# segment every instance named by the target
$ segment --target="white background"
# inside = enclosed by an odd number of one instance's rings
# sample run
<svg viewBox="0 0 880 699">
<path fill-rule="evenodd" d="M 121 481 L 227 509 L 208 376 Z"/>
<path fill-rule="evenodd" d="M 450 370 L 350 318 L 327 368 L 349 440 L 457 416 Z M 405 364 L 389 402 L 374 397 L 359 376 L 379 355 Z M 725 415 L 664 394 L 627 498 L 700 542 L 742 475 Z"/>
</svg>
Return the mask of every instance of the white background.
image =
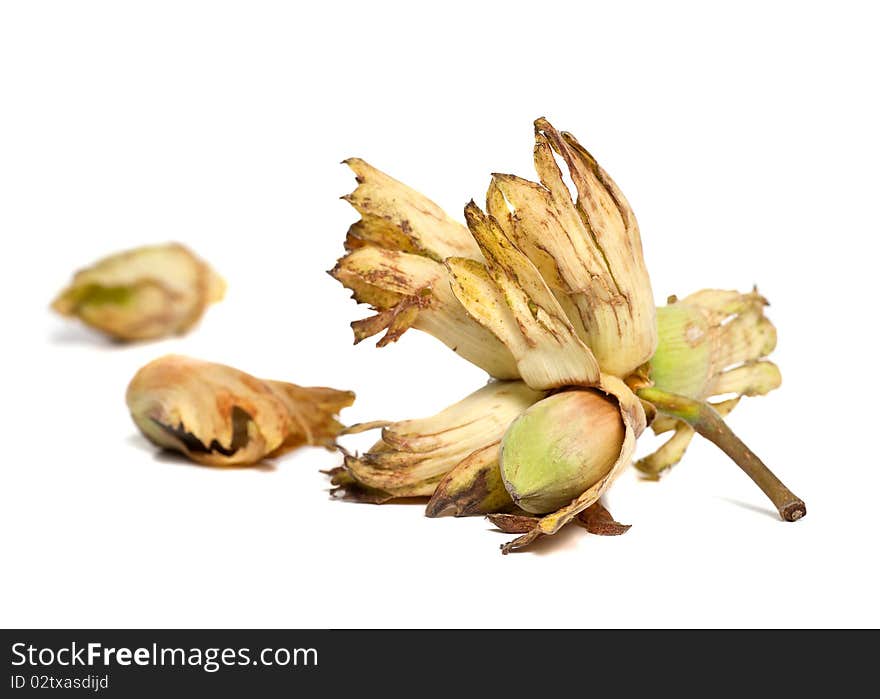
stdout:
<svg viewBox="0 0 880 699">
<path fill-rule="evenodd" d="M 871 3 L 731 3 L 727 11 L 706 3 L 382 3 L 154 2 L 4 2 L 0 11 L 0 207 L 3 350 L 0 622 L 4 626 L 293 626 L 876 626 L 879 622 L 875 371 L 877 348 L 878 45 Z M 658 484 L 627 474 L 611 489 L 609 505 L 633 529 L 619 538 L 596 538 L 575 527 L 521 555 L 500 556 L 501 535 L 483 518 L 426 520 L 419 505 L 366 506 L 330 501 L 320 470 L 338 463 L 332 453 L 309 449 L 262 468 L 217 471 L 156 454 L 130 423 L 123 399 L 126 383 L 142 363 L 169 351 L 230 363 L 260 376 L 357 390 L 359 402 L 343 416 L 348 421 L 428 415 L 482 385 L 484 376 L 430 337 L 411 332 L 391 348 L 353 347 L 348 322 L 365 314 L 328 275 L 355 213 L 337 198 L 355 185 L 340 159 L 357 154 L 429 195 L 457 217 L 468 198 L 482 198 L 492 170 L 531 176 L 532 119 L 541 115 L 577 135 L 613 175 L 637 211 L 657 300 L 709 286 L 747 289 L 755 282 L 771 300 L 784 386 L 766 398 L 745 400 L 730 423 L 807 503 L 810 515 L 798 524 L 782 524 L 760 492 L 712 446 L 695 442 L 683 463 Z M 228 279 L 228 295 L 188 337 L 120 348 L 49 312 L 47 304 L 75 269 L 119 248 L 167 240 L 185 241 Z"/>
</svg>

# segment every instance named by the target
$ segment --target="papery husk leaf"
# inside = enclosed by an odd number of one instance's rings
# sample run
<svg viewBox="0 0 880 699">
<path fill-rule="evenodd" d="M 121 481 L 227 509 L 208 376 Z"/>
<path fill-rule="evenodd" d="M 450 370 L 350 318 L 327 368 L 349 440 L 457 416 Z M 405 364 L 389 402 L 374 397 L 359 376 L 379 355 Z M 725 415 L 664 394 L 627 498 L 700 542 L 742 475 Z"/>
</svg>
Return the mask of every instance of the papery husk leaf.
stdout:
<svg viewBox="0 0 880 699">
<path fill-rule="evenodd" d="M 586 342 L 588 337 L 576 302 L 578 295 L 567 282 L 563 270 L 568 273 L 570 257 L 558 260 L 547 249 L 551 249 L 557 254 L 564 245 L 558 241 L 563 235 L 568 242 L 568 233 L 555 215 L 549 193 L 540 185 L 513 175 L 494 174 L 490 183 L 486 197 L 486 211 L 500 226 L 509 240 L 534 264 L 566 315 L 579 337 Z M 601 290 L 600 297 L 607 298 L 608 294 Z M 572 257 L 578 253 L 573 250 L 567 250 Z M 575 225 L 581 225 L 578 218 Z"/>
<path fill-rule="evenodd" d="M 742 365 L 738 367 L 722 372 L 715 377 L 710 385 L 709 392 L 713 395 L 719 395 L 729 393 L 735 393 L 742 396 L 754 396 L 763 395 L 779 387 L 782 381 L 780 370 L 775 364 L 769 361 L 760 361 Z"/>
<path fill-rule="evenodd" d="M 513 379 L 519 376 L 516 361 L 502 342 L 467 314 L 450 289 L 449 274 L 445 266 L 427 257 L 368 246 L 355 250 L 339 260 L 331 275 L 352 291 L 355 299 L 361 303 L 367 303 L 380 313 L 375 316 L 352 323 L 356 342 L 383 331 L 387 331 L 379 346 L 395 341 L 410 327 L 429 333 L 469 361 L 482 368 L 496 379 Z"/>
<path fill-rule="evenodd" d="M 306 388 L 283 382 L 262 380 L 228 366 L 175 355 L 168 355 L 149 363 L 139 370 L 128 386 L 126 400 L 133 419 L 145 436 L 161 447 L 177 451 L 198 463 L 215 466 L 233 466 L 250 465 L 302 445 L 331 447 L 342 426 L 335 417 L 339 411 L 353 403 L 354 393 L 326 388 Z"/>
<path fill-rule="evenodd" d="M 451 470 L 438 484 L 426 508 L 426 517 L 437 517 L 446 515 L 459 516 L 481 515 L 500 512 L 513 506 L 513 502 L 504 485 L 499 466 L 500 440 L 472 453 Z"/>
<path fill-rule="evenodd" d="M 651 362 L 651 376 L 655 385 L 660 385 L 677 394 L 704 398 L 709 379 L 717 369 L 717 355 L 720 350 L 720 320 L 715 320 L 709 312 L 679 303 L 675 303 L 657 309 L 658 331 L 659 341 L 657 351 Z"/>
<path fill-rule="evenodd" d="M 416 497 L 431 497 L 444 474 L 438 473 L 424 476 L 417 473 L 405 463 L 398 463 L 399 470 L 394 474 L 389 466 L 378 470 L 370 461 L 370 457 L 347 455 L 344 459 L 344 468 L 354 482 L 350 485 L 339 483 L 346 491 L 349 499 L 372 502 L 380 504 L 396 499 Z M 422 471 L 427 472 L 438 465 L 435 461 L 430 464 L 424 465 Z M 368 454 L 381 453 L 382 445 L 376 444 Z"/>
<path fill-rule="evenodd" d="M 322 387 L 303 387 L 292 383 L 269 380 L 263 381 L 283 403 L 288 413 L 287 434 L 281 447 L 272 452 L 270 456 L 275 457 L 286 451 L 305 445 L 332 448 L 345 426 L 336 418 L 343 408 L 351 406 L 356 398 L 354 392 Z"/>
<path fill-rule="evenodd" d="M 332 487 L 330 493 L 333 498 L 353 502 L 372 504 L 382 504 L 392 499 L 392 495 L 383 491 L 370 489 L 358 483 L 343 465 L 323 472 L 330 477 Z"/>
<path fill-rule="evenodd" d="M 76 273 L 71 284 L 60 293 L 52 303 L 52 309 L 62 315 L 76 317 L 89 326 L 119 341 L 137 341 L 182 334 L 192 328 L 201 317 L 208 305 L 221 300 L 225 292 L 225 283 L 213 269 L 186 247 L 177 243 L 139 247 L 111 255 Z"/>
<path fill-rule="evenodd" d="M 656 387 L 667 392 L 701 400 L 729 393 L 740 395 L 762 395 L 780 386 L 781 376 L 777 367 L 764 359 L 776 346 L 776 328 L 762 313 L 768 301 L 756 291 L 744 294 L 734 291 L 706 289 L 679 300 L 672 296 L 670 304 L 657 310 L 660 342 L 651 363 L 651 377 Z M 668 425 L 662 420 L 654 429 Z"/>
<path fill-rule="evenodd" d="M 699 307 L 713 314 L 717 320 L 722 320 L 730 316 L 738 314 L 751 309 L 765 307 L 770 304 L 755 288 L 750 292 L 745 293 L 734 290 L 706 289 L 700 290 L 680 299 L 672 297 L 669 303 L 681 303 L 686 305 Z"/>
<path fill-rule="evenodd" d="M 446 260 L 451 275 L 453 292 L 469 314 L 501 340 L 514 356 L 521 377 L 531 387 L 542 390 L 569 385 L 591 386 L 599 380 L 598 365 L 590 350 L 577 335 L 563 310 L 534 265 L 512 244 L 496 221 L 471 202 L 464 210 L 468 225 L 486 258 L 486 265 L 459 257 Z"/>
<path fill-rule="evenodd" d="M 674 430 L 680 421 L 675 418 L 658 413 L 652 422 L 650 422 L 650 426 L 653 432 L 658 435 Z"/>
<path fill-rule="evenodd" d="M 495 174 L 486 205 L 521 250 L 534 262 L 569 315 L 573 325 L 594 354 L 603 373 L 624 377 L 652 357 L 657 342 L 653 295 L 643 256 L 638 225 L 629 204 L 615 183 L 571 134 L 558 132 L 544 118 L 535 121 L 536 139 L 534 160 L 540 184 L 510 175 Z M 554 151 L 564 160 L 577 192 L 577 199 L 573 199 L 554 157 Z"/>
<path fill-rule="evenodd" d="M 349 229 L 345 247 L 351 250 L 367 245 L 372 245 L 427 256 L 438 262 L 450 256 L 470 257 L 479 260 L 481 256 L 476 243 L 462 224 L 453 220 L 436 204 L 423 195 L 358 158 L 351 158 L 344 161 L 356 174 L 358 186 L 352 193 L 344 197 L 363 217 Z"/>
<path fill-rule="evenodd" d="M 644 478 L 650 480 L 657 480 L 662 472 L 670 468 L 680 462 L 689 446 L 695 434 L 694 430 L 686 423 L 677 420 L 671 437 L 653 453 L 635 462 L 635 467 L 644 474 Z"/>
<path fill-rule="evenodd" d="M 543 397 L 543 392 L 535 391 L 519 381 L 493 382 L 432 417 L 392 423 L 383 429 L 381 441 L 363 455 L 345 457 L 345 468 L 358 483 L 370 489 L 382 491 L 396 497 L 432 494 L 443 477 L 472 454 L 498 441 L 512 420 L 527 407 Z"/>
<path fill-rule="evenodd" d="M 618 400 L 625 431 L 624 438 L 618 459 L 605 476 L 566 506 L 550 514 L 540 517 L 534 527 L 526 533 L 502 546 L 502 553 L 506 554 L 513 550 L 525 547 L 541 536 L 554 534 L 575 517 L 598 500 L 630 463 L 635 450 L 637 437 L 644 431 L 646 424 L 645 414 L 641 402 L 626 385 L 623 381 L 615 377 L 603 375 L 597 388 Z"/>
<path fill-rule="evenodd" d="M 722 335 L 716 365 L 721 369 L 752 361 L 768 355 L 775 349 L 777 340 L 776 330 L 772 323 L 764 316 L 761 309 L 752 308 L 742 312 L 722 326 Z"/>
</svg>

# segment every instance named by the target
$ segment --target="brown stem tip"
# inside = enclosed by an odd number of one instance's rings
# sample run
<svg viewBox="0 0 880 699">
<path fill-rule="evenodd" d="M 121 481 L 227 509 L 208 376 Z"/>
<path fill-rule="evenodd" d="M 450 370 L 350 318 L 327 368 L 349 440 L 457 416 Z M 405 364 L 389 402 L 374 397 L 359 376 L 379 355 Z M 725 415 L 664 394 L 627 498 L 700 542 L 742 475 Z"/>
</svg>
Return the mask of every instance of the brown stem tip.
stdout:
<svg viewBox="0 0 880 699">
<path fill-rule="evenodd" d="M 783 520 L 790 522 L 794 522 L 806 516 L 806 506 L 802 501 L 798 500 L 795 502 L 789 503 L 780 510 L 780 514 Z"/>
</svg>

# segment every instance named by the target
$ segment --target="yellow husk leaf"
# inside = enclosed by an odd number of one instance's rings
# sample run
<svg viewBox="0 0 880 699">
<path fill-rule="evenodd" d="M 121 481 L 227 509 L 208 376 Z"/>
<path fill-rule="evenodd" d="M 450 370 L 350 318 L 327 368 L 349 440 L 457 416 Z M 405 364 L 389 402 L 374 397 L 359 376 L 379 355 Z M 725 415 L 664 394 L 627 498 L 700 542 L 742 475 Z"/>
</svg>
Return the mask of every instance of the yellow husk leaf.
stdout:
<svg viewBox="0 0 880 699">
<path fill-rule="evenodd" d="M 514 358 L 498 339 L 467 314 L 450 289 L 448 272 L 445 266 L 425 256 L 367 246 L 355 250 L 339 260 L 331 275 L 352 291 L 357 302 L 370 304 L 379 314 L 352 324 L 357 342 L 387 329 L 386 335 L 379 345 L 397 340 L 410 326 L 433 335 L 466 359 L 485 370 L 496 379 L 511 379 L 519 376 Z"/>
<path fill-rule="evenodd" d="M 344 162 L 355 172 L 358 184 L 354 192 L 344 197 L 361 215 L 362 219 L 350 227 L 345 245 L 349 249 L 370 245 L 423 255 L 440 262 L 450 256 L 470 257 L 481 260 L 479 250 L 465 227 L 452 219 L 436 204 L 421 194 L 358 158 L 350 158 Z"/>
<path fill-rule="evenodd" d="M 599 379 L 599 368 L 590 350 L 577 335 L 558 302 L 548 288 L 536 267 L 513 245 L 493 218 L 484 214 L 472 201 L 464 210 L 468 224 L 486 259 L 485 264 L 461 258 L 452 258 L 447 261 L 451 276 L 453 293 L 470 315 L 492 332 L 513 353 L 521 377 L 530 387 L 541 390 L 568 385 L 593 386 Z"/>
<path fill-rule="evenodd" d="M 487 198 L 488 211 L 499 223 L 507 235 L 537 267 L 565 310 L 578 333 L 592 351 L 604 373 L 624 377 L 652 357 L 657 341 L 652 290 L 643 257 L 638 225 L 629 204 L 614 182 L 571 134 L 557 132 L 544 118 L 535 121 L 536 139 L 534 158 L 540 184 L 511 175 L 494 174 Z M 573 200 L 554 157 L 554 150 L 564 161 L 577 190 L 577 199 Z"/>
</svg>

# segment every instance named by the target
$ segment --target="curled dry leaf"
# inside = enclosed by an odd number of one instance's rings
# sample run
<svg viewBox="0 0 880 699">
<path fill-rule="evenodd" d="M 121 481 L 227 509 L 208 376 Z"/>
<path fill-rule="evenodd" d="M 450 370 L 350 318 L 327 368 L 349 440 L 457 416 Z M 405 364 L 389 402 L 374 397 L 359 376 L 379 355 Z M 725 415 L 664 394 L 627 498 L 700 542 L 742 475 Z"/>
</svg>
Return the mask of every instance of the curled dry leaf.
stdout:
<svg viewBox="0 0 880 699">
<path fill-rule="evenodd" d="M 341 410 L 354 402 L 353 392 L 318 387 L 308 388 L 284 382 L 259 379 L 231 367 L 181 356 L 169 355 L 151 362 L 138 371 L 128 386 L 126 400 L 133 419 L 145 436 L 161 447 L 177 451 L 198 463 L 216 466 L 250 465 L 303 445 L 332 447 L 342 427 L 336 417 Z"/>
<path fill-rule="evenodd" d="M 76 317 L 89 326 L 119 341 L 145 340 L 186 333 L 200 318 L 208 305 L 222 299 L 226 284 L 208 265 L 187 248 L 177 242 L 162 245 L 146 246 L 111 255 L 76 273 L 70 285 L 59 294 L 52 304 L 52 308 L 62 315 Z"/>
<path fill-rule="evenodd" d="M 330 493 L 335 498 L 359 503 L 380 504 L 393 500 L 394 496 L 383 491 L 369 488 L 357 482 L 354 478 L 344 467 L 340 466 L 324 472 L 330 479 L 332 487 Z"/>
<path fill-rule="evenodd" d="M 500 530 L 505 533 L 514 534 L 524 534 L 530 532 L 535 529 L 539 522 L 539 518 L 529 515 L 512 513 L 497 513 L 488 515 L 488 519 Z"/>
<path fill-rule="evenodd" d="M 632 526 L 617 522 L 601 502 L 596 502 L 578 515 L 576 522 L 585 528 L 590 533 L 602 536 L 617 536 L 626 533 Z"/>
<path fill-rule="evenodd" d="M 627 532 L 632 526 L 617 522 L 601 502 L 595 502 L 578 515 L 573 521 L 583 527 L 590 533 L 601 536 L 618 536 Z M 536 528 L 539 522 L 539 517 L 515 513 L 498 513 L 488 515 L 489 520 L 504 533 L 515 534 L 527 534 Z"/>
</svg>

